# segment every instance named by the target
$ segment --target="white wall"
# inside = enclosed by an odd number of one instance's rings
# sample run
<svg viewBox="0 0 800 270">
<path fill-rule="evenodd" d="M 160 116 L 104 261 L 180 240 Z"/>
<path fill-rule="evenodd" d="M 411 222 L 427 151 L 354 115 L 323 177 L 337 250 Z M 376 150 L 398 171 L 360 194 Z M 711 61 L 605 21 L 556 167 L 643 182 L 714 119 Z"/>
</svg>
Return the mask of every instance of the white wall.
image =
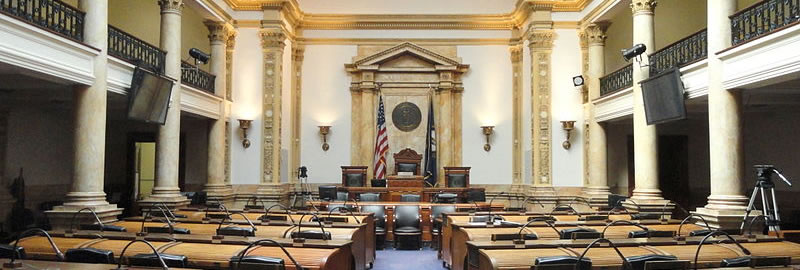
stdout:
<svg viewBox="0 0 800 270">
<path fill-rule="evenodd" d="M 261 43 L 257 28 L 239 28 L 233 57 L 232 86 L 232 98 L 234 102 L 231 109 L 231 120 L 232 126 L 230 135 L 232 139 L 231 148 L 231 184 L 257 184 L 260 180 L 261 149 L 262 119 L 261 113 L 262 105 L 262 87 L 263 75 Z M 243 148 L 241 143 L 242 135 L 237 119 L 246 119 L 253 120 L 251 128 L 248 132 L 248 137 L 252 143 L 248 149 Z"/>
<path fill-rule="evenodd" d="M 582 98 L 580 90 L 572 85 L 572 77 L 581 74 L 582 60 L 578 34 L 577 30 L 565 29 L 557 29 L 552 55 L 551 78 L 552 88 L 551 107 L 552 117 L 551 121 L 552 151 L 552 180 L 554 186 L 583 186 L 583 129 Z M 561 144 L 566 139 L 566 135 L 562 128 L 560 121 L 568 121 L 575 121 L 575 128 L 572 132 L 571 139 L 572 147 L 568 150 L 562 148 Z"/>
<path fill-rule="evenodd" d="M 464 87 L 462 102 L 462 148 L 463 166 L 472 167 L 470 173 L 470 183 L 475 184 L 512 184 L 512 121 L 513 115 L 511 103 L 512 99 L 512 70 L 510 58 L 509 45 L 493 45 L 491 46 L 458 46 L 458 54 L 464 64 L 470 64 L 470 70 L 462 76 Z M 486 125 L 495 126 L 494 133 L 491 138 L 491 151 L 484 151 L 485 138 L 480 127 Z"/>
<path fill-rule="evenodd" d="M 303 77 L 302 87 L 301 146 L 301 164 L 309 168 L 309 182 L 316 183 L 333 183 L 340 182 L 341 171 L 340 166 L 350 164 L 351 128 L 351 95 L 349 90 L 350 78 L 344 68 L 344 64 L 352 62 L 352 57 L 357 56 L 357 45 L 307 45 L 305 51 L 302 71 Z M 328 138 L 330 149 L 326 151 L 321 150 L 322 140 L 317 126 L 328 125 L 332 126 Z"/>
</svg>

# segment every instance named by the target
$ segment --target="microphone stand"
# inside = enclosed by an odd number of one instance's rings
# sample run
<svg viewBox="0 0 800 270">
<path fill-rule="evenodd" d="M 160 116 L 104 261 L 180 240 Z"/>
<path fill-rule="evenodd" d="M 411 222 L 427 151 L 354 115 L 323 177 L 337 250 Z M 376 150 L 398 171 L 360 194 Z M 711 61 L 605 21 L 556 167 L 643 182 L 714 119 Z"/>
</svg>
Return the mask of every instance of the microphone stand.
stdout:
<svg viewBox="0 0 800 270">
<path fill-rule="evenodd" d="M 488 217 L 487 224 L 493 224 L 495 219 L 493 215 L 492 217 L 492 204 L 495 198 L 505 194 L 505 191 L 502 192 L 494 196 L 493 197 L 490 201 L 488 207 L 489 207 L 488 212 Z"/>
<path fill-rule="evenodd" d="M 18 250 L 18 245 L 20 239 L 29 235 L 30 233 L 35 232 L 41 233 L 47 238 L 52 249 L 54 250 L 59 261 L 64 261 L 64 254 L 60 251 L 50 235 L 45 231 L 39 228 L 31 228 L 17 235 L 13 248 L 14 255 L 12 255 L 10 262 L 3 264 L 3 268 L 10 268 L 14 269 L 23 267 L 21 263 L 15 261 L 18 257 L 22 257 Z"/>
<path fill-rule="evenodd" d="M 294 258 L 281 244 L 276 241 L 269 239 L 262 239 L 252 243 L 239 253 L 238 258 L 235 263 L 232 267 L 233 270 L 238 270 L 241 263 L 247 252 L 248 251 L 255 246 L 267 242 L 272 243 L 276 245 L 283 251 L 296 267 L 295 269 L 299 270 L 304 269 Z"/>
<path fill-rule="evenodd" d="M 704 237 L 699 243 L 694 259 L 694 270 L 698 269 L 698 265 L 697 263 L 700 251 L 701 248 L 708 238 L 721 234 L 725 236 L 740 248 L 745 255 L 751 255 L 751 253 L 748 249 L 744 248 L 741 244 L 724 231 L 716 230 L 709 234 Z"/>
<path fill-rule="evenodd" d="M 626 266 L 630 268 L 630 269 L 634 269 L 633 267 L 627 259 L 623 255 L 613 242 L 608 239 L 604 238 L 600 238 L 596 239 L 587 246 L 582 253 L 578 258 L 575 268 L 576 270 L 580 268 L 579 267 L 580 263 L 587 253 L 589 249 L 590 249 L 598 243 L 602 241 L 608 243 L 616 252 L 621 259 L 622 259 L 623 265 L 622 269 L 625 269 Z"/>
<path fill-rule="evenodd" d="M 345 210 L 347 212 L 355 219 L 358 224 L 362 224 L 361 223 L 358 219 L 353 213 L 351 210 L 344 206 L 338 206 L 329 210 L 327 221 L 330 221 L 332 224 L 331 216 L 333 211 L 337 209 L 339 209 L 339 211 Z"/>
<path fill-rule="evenodd" d="M 69 230 L 64 233 L 73 233 L 73 228 L 75 220 L 78 214 L 85 210 L 89 210 L 93 215 L 99 227 L 100 232 L 103 232 L 104 228 L 104 225 L 97 215 L 95 211 L 92 209 L 87 207 L 81 209 L 73 215 L 73 216 L 70 223 Z M 79 229 L 80 231 L 80 226 Z"/>
<path fill-rule="evenodd" d="M 122 266 L 122 260 L 123 256 L 130 245 L 137 242 L 142 242 L 144 243 L 151 248 L 158 259 L 161 265 L 162 269 L 166 270 L 170 269 L 169 268 L 163 259 L 161 255 L 153 245 L 149 242 L 145 240 L 134 240 L 130 242 L 123 248 L 123 249 L 120 255 L 120 258 L 116 270 L 122 269 L 121 264 Z"/>
<path fill-rule="evenodd" d="M 325 232 L 324 227 L 317 214 L 313 213 L 310 213 L 317 221 L 322 232 L 323 240 L 328 240 L 330 239 L 326 239 L 326 235 Z M 304 213 L 301 217 L 299 222 L 298 225 L 298 236 L 300 235 L 302 227 L 303 219 L 308 213 Z M 299 242 L 301 243 L 305 241 L 303 238 L 297 237 L 299 238 L 293 238 L 295 242 Z"/>
<path fill-rule="evenodd" d="M 237 214 L 241 216 L 246 220 L 253 230 L 253 232 L 254 234 L 256 230 L 257 232 L 257 228 L 246 215 L 237 212 L 233 214 Z M 226 220 L 230 219 L 230 216 L 227 216 L 227 217 L 221 220 L 218 226 L 217 231 L 219 231 Z"/>
<path fill-rule="evenodd" d="M 630 225 L 636 226 L 636 227 L 640 228 L 645 231 L 649 231 L 649 228 L 646 227 L 640 224 L 631 222 L 627 220 L 615 220 L 615 221 L 608 223 L 604 228 L 601 234 L 601 238 L 605 238 L 605 233 L 608 228 L 613 225 L 620 223 L 624 223 Z"/>
<path fill-rule="evenodd" d="M 691 213 L 687 216 L 687 217 L 682 220 L 678 228 L 678 232 L 677 230 L 676 235 L 677 233 L 676 237 L 680 238 L 681 236 L 681 231 L 682 227 L 686 221 L 693 217 L 698 217 L 703 221 L 705 226 L 709 231 L 713 231 L 713 229 L 712 229 L 704 218 L 703 216 Z"/>
<path fill-rule="evenodd" d="M 278 206 L 287 211 L 287 213 L 286 214 L 293 224 L 295 223 L 295 222 L 290 211 L 291 209 L 281 204 L 274 204 L 268 208 L 267 209 L 263 203 L 262 204 L 263 208 L 264 207 L 265 214 L 259 219 L 263 221 L 265 220 L 269 221 L 269 211 L 274 207 Z"/>
</svg>

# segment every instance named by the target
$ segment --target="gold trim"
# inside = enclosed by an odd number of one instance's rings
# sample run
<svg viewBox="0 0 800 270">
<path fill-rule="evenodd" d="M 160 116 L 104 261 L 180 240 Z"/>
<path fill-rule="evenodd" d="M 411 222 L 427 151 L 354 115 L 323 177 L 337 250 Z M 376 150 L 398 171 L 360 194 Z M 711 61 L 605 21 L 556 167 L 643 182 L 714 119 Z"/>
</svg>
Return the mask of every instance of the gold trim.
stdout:
<svg viewBox="0 0 800 270">
<path fill-rule="evenodd" d="M 558 29 L 580 29 L 580 22 L 578 21 L 554 21 L 553 24 L 553 28 Z"/>
<path fill-rule="evenodd" d="M 513 39 L 495 38 L 455 38 L 451 39 L 445 38 L 413 38 L 409 39 L 405 38 L 305 38 L 301 37 L 296 39 L 296 43 L 303 45 L 394 45 L 405 42 L 410 42 L 421 45 L 430 46 L 466 45 L 507 45 L 516 44 L 517 40 Z"/>
</svg>

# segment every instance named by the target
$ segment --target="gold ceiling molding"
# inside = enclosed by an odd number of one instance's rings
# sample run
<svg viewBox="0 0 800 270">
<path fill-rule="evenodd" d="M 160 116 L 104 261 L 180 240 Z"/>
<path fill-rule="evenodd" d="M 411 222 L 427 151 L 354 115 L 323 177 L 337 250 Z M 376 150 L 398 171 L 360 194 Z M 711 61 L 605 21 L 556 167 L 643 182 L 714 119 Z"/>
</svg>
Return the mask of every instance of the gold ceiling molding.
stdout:
<svg viewBox="0 0 800 270">
<path fill-rule="evenodd" d="M 516 28 L 521 28 L 533 11 L 541 10 L 561 12 L 575 12 L 583 10 L 591 0 L 517 0 L 514 11 L 504 14 L 464 14 L 458 15 L 448 14 L 315 14 L 303 12 L 299 7 L 297 0 L 224 0 L 232 9 L 242 11 L 279 10 L 290 24 L 306 29 L 463 29 L 506 30 Z"/>
<path fill-rule="evenodd" d="M 405 42 L 410 42 L 421 45 L 428 46 L 442 46 L 465 45 L 509 45 L 516 44 L 518 40 L 505 38 L 409 38 L 340 38 L 313 38 L 297 37 L 296 42 L 301 45 L 370 45 L 379 46 L 394 45 Z"/>
</svg>

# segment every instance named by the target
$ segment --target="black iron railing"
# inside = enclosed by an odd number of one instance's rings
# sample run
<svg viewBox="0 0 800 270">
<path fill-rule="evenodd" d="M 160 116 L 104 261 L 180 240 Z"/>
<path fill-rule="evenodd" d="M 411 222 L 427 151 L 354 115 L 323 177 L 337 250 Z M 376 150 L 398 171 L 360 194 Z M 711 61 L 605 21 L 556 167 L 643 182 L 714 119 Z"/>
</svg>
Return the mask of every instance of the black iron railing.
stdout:
<svg viewBox="0 0 800 270">
<path fill-rule="evenodd" d="M 77 41 L 83 41 L 83 27 L 85 13 L 58 0 L 0 0 L 0 12 L 15 17 L 53 32 L 60 34 Z"/>
<path fill-rule="evenodd" d="M 108 51 L 109 55 L 119 58 L 141 67 L 149 69 L 160 74 L 164 73 L 165 60 L 166 52 L 119 29 L 109 25 L 108 34 Z"/>
<path fill-rule="evenodd" d="M 703 59 L 707 58 L 707 30 L 704 29 L 689 36 L 667 46 L 662 49 L 657 51 L 649 56 L 650 75 L 652 76 L 676 67 L 682 67 Z"/>
<path fill-rule="evenodd" d="M 182 61 L 181 66 L 181 82 L 196 88 L 210 93 L 215 95 L 215 75 L 208 73 L 187 62 Z"/>
<path fill-rule="evenodd" d="M 763 0 L 730 16 L 731 24 L 732 46 L 747 42 L 758 37 L 766 35 L 781 29 L 786 26 L 796 23 L 800 20 L 800 0 Z"/>
<path fill-rule="evenodd" d="M 600 96 L 604 96 L 611 93 L 615 92 L 619 90 L 625 89 L 633 86 L 633 64 L 629 64 L 605 76 L 600 78 Z"/>
</svg>

